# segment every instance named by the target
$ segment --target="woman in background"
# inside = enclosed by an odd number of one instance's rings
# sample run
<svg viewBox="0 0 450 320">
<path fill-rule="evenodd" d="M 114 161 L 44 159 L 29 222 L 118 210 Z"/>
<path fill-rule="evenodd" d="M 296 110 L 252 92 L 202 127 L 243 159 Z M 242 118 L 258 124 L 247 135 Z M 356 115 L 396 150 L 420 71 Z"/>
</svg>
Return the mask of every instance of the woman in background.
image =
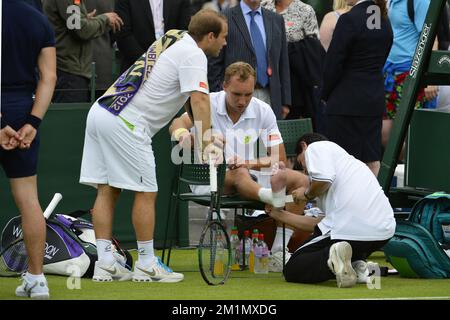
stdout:
<svg viewBox="0 0 450 320">
<path fill-rule="evenodd" d="M 326 52 L 331 42 L 331 41 L 336 24 L 338 20 L 341 15 L 347 12 L 352 8 L 347 4 L 345 0 L 333 0 L 333 10 L 325 15 L 321 23 L 320 30 L 320 40 Z"/>
</svg>

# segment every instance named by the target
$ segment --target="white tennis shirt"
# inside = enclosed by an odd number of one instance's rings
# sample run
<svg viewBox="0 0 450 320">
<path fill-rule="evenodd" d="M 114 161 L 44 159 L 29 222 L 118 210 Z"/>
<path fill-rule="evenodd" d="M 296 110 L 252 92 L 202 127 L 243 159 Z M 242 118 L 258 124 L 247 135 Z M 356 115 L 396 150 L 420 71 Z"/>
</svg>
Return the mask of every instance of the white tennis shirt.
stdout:
<svg viewBox="0 0 450 320">
<path fill-rule="evenodd" d="M 310 179 L 318 181 L 331 182 L 330 188 L 318 198 L 318 206 L 324 211 L 326 216 L 318 225 L 323 234 L 331 230 L 331 239 L 338 239 L 362 241 L 371 241 L 384 240 L 393 236 L 396 225 L 392 208 L 375 176 L 364 163 L 356 159 L 335 143 L 327 141 L 322 141 L 309 144 L 305 152 L 305 160 Z"/>
<path fill-rule="evenodd" d="M 138 91 L 131 101 L 119 115 L 133 125 L 140 125 L 149 129 L 151 138 L 172 119 L 186 102 L 191 92 L 197 91 L 209 94 L 207 75 L 207 60 L 206 56 L 191 36 L 186 34 L 183 38 L 164 51 L 159 57 L 151 72 L 150 76 Z"/>
</svg>

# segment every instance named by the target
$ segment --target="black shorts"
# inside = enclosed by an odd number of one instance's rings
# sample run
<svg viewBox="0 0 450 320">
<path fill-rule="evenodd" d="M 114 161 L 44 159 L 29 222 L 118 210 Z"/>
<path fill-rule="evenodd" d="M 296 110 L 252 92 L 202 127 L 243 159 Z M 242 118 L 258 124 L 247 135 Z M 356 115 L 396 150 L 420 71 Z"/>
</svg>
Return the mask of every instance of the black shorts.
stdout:
<svg viewBox="0 0 450 320">
<path fill-rule="evenodd" d="M 382 116 L 371 117 L 363 117 L 343 115 L 327 115 L 327 138 L 331 141 L 336 143 L 356 158 L 365 163 L 377 161 L 381 160 L 382 149 L 381 140 Z"/>
<path fill-rule="evenodd" d="M 37 166 L 39 146 L 39 131 L 29 149 L 21 149 L 17 148 L 9 151 L 3 150 L 0 146 L 0 162 L 7 177 L 10 178 L 19 178 L 32 176 L 36 174 L 37 170 Z M 32 93 L 14 92 L 2 92 L 1 103 L 2 123 L 10 126 L 15 130 L 19 130 L 25 123 L 27 115 L 29 114 L 33 105 Z"/>
</svg>

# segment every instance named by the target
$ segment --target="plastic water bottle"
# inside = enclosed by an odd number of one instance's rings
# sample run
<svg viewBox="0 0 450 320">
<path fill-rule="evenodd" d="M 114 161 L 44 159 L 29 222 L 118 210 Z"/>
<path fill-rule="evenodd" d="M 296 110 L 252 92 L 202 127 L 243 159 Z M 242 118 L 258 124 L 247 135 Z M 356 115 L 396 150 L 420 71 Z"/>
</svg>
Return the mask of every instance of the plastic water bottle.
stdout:
<svg viewBox="0 0 450 320">
<path fill-rule="evenodd" d="M 251 247 L 251 239 L 249 238 L 250 234 L 250 230 L 245 230 L 244 233 L 244 237 L 241 239 L 240 244 L 240 254 L 239 265 L 240 263 L 242 269 L 244 269 L 248 264 Z M 245 250 L 245 255 L 244 253 Z"/>
<path fill-rule="evenodd" d="M 214 259 L 214 266 L 213 271 L 215 276 L 220 276 L 224 274 L 225 254 L 225 250 L 221 233 L 217 233 L 216 238 L 216 247 Z"/>
<path fill-rule="evenodd" d="M 254 273 L 257 274 L 268 274 L 269 270 L 268 268 L 269 250 L 267 245 L 264 241 L 264 236 L 263 234 L 259 234 L 259 240 L 254 250 L 255 252 L 255 260 Z"/>
<path fill-rule="evenodd" d="M 249 258 L 249 263 L 248 261 L 249 266 L 249 270 L 250 272 L 254 272 L 255 258 L 254 250 L 258 242 L 258 236 L 259 232 L 258 229 L 254 229 L 252 233 L 251 240 L 251 246 Z"/>
<path fill-rule="evenodd" d="M 236 226 L 233 226 L 231 232 L 230 240 L 231 250 L 231 270 L 240 270 L 239 255 L 240 257 L 240 240 L 238 236 L 238 230 Z"/>
</svg>

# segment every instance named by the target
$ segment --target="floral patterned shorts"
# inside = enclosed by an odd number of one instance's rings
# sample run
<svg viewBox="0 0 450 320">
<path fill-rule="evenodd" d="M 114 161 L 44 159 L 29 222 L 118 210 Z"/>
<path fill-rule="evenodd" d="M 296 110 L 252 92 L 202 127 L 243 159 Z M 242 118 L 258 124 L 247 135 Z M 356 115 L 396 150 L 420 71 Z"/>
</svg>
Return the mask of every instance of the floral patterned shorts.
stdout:
<svg viewBox="0 0 450 320">
<path fill-rule="evenodd" d="M 391 120 L 395 118 L 402 96 L 403 86 L 405 80 L 409 72 L 409 71 L 395 75 L 394 80 L 394 85 L 392 91 L 385 91 L 386 109 L 384 116 L 384 120 Z M 415 107 L 417 109 L 423 108 L 425 101 L 424 89 L 422 88 L 419 92 Z"/>
</svg>

